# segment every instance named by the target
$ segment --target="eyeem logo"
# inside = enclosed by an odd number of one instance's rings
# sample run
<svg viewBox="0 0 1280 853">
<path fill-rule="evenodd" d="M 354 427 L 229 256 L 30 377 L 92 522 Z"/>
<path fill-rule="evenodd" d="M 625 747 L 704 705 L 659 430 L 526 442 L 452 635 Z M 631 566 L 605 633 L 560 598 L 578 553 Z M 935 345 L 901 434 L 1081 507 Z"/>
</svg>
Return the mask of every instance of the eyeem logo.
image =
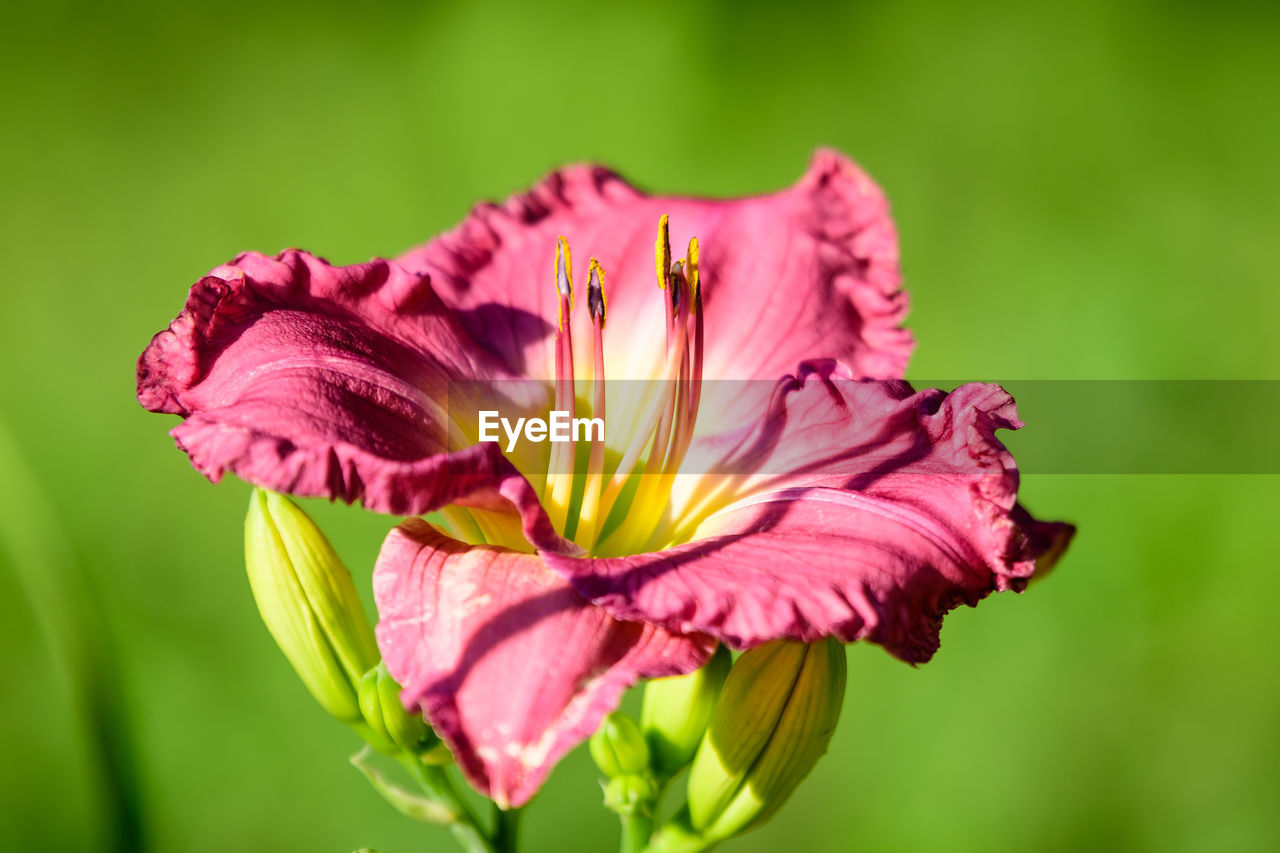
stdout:
<svg viewBox="0 0 1280 853">
<path fill-rule="evenodd" d="M 549 440 L 556 443 L 573 441 L 604 442 L 604 420 L 600 418 L 573 418 L 568 411 L 551 410 L 549 420 L 541 418 L 518 418 L 513 424 L 496 410 L 482 410 L 478 414 L 479 438 L 480 442 L 500 442 L 498 431 L 499 425 L 507 438 L 506 452 L 512 452 L 522 433 L 526 440 L 537 443 Z"/>
</svg>

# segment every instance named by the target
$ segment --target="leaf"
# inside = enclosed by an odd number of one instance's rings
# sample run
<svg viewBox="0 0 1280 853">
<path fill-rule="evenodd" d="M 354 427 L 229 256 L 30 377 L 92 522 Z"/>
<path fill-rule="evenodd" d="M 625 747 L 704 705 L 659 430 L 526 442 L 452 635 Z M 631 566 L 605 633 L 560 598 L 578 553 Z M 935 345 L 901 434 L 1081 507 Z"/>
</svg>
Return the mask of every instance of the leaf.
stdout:
<svg viewBox="0 0 1280 853">
<path fill-rule="evenodd" d="M 457 822 L 460 817 L 453 810 L 436 801 L 409 791 L 389 780 L 386 775 L 370 762 L 373 752 L 371 747 L 365 746 L 361 751 L 351 756 L 350 761 L 368 780 L 377 792 L 398 811 L 407 816 L 423 822 L 444 826 L 449 826 Z"/>
</svg>

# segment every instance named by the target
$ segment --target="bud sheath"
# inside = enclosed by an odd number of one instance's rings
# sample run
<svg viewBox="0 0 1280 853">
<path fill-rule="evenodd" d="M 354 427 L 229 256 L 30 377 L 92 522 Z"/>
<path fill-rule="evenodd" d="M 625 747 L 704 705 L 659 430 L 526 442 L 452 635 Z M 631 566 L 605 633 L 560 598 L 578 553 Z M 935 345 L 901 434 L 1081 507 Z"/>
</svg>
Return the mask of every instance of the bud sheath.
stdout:
<svg viewBox="0 0 1280 853">
<path fill-rule="evenodd" d="M 675 774 L 692 760 L 710 722 L 716 702 L 732 664 L 731 656 L 727 648 L 720 646 L 707 664 L 691 674 L 652 680 L 646 684 L 641 714 L 641 727 L 651 751 L 654 771 L 661 778 L 667 778 Z"/>
<path fill-rule="evenodd" d="M 361 719 L 356 688 L 363 674 L 379 661 L 374 637 L 349 573 L 321 531 L 299 507 L 284 496 L 256 488 L 251 498 L 245 525 L 245 555 L 250 584 L 264 623 L 314 698 L 333 716 L 349 722 Z"/>
<path fill-rule="evenodd" d="M 358 697 L 361 713 L 377 740 L 370 742 L 382 752 L 394 753 L 401 750 L 417 755 L 434 747 L 439 741 L 419 713 L 408 711 L 399 699 L 400 687 L 387 671 L 384 664 L 380 664 L 366 672 L 359 684 Z"/>
<path fill-rule="evenodd" d="M 768 644 L 744 653 L 730 672 L 706 734 L 694 760 L 689 783 L 689 805 L 692 828 L 711 844 L 754 828 L 767 820 L 785 801 L 826 750 L 842 706 L 846 675 L 844 649 L 837 641 L 830 639 L 809 645 L 782 641 Z"/>
<path fill-rule="evenodd" d="M 635 721 L 624 713 L 616 711 L 607 716 L 589 742 L 589 749 L 593 759 L 603 774 L 610 779 L 633 775 L 647 774 L 649 767 L 650 754 L 648 746 Z"/>
</svg>

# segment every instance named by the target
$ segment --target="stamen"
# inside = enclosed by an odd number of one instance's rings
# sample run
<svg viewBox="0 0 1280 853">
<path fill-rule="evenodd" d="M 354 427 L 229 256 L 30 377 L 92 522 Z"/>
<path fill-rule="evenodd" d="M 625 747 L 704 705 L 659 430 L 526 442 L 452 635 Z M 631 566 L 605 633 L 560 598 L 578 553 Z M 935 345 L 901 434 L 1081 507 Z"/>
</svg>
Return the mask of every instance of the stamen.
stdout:
<svg viewBox="0 0 1280 853">
<path fill-rule="evenodd" d="M 591 416 L 602 420 L 606 419 L 606 392 L 603 344 L 603 333 L 606 317 L 606 300 L 603 284 L 605 270 L 593 257 L 589 263 L 588 306 L 593 326 L 593 375 L 594 397 Z M 594 548 L 602 519 L 600 501 L 603 482 L 605 446 L 603 441 L 592 441 L 581 506 L 578 537 L 588 549 Z"/>
<path fill-rule="evenodd" d="M 658 237 L 655 243 L 655 259 L 656 275 L 660 288 L 665 290 L 667 286 L 667 278 L 669 274 L 672 259 L 669 232 L 669 215 L 664 214 L 660 217 Z"/>
<path fill-rule="evenodd" d="M 698 238 L 695 236 L 690 238 L 685 261 L 685 268 L 695 306 L 700 305 L 701 299 L 700 292 L 699 247 Z"/>
<path fill-rule="evenodd" d="M 755 475 L 745 471 L 715 478 L 704 478 L 688 498 L 684 506 L 681 520 L 670 532 L 669 541 L 678 541 L 691 536 L 703 522 L 717 512 L 717 507 L 723 507 L 736 498 L 741 488 L 752 480 Z M 771 413 L 776 413 L 784 410 L 786 396 L 793 389 L 780 382 L 773 390 L 764 411 Z"/>
<path fill-rule="evenodd" d="M 688 284 L 680 261 L 676 261 L 669 266 L 670 309 L 675 315 L 669 326 L 667 359 L 668 371 L 675 367 L 674 375 L 675 385 L 671 390 L 646 466 L 646 473 L 654 475 L 665 468 L 669 450 L 669 439 L 673 437 L 679 413 L 687 408 L 683 391 L 688 385 L 688 343 L 686 330 L 689 301 L 687 297 Z"/>
<path fill-rule="evenodd" d="M 631 444 L 623 455 L 604 491 L 601 501 L 600 517 L 607 519 L 629 478 L 633 474 L 641 456 L 646 447 L 650 447 L 650 439 L 654 437 L 660 421 L 669 408 L 678 375 L 673 372 L 671 365 L 672 360 L 668 358 L 668 368 L 664 375 L 658 382 L 662 390 L 659 397 L 653 401 L 640 422 L 642 425 Z"/>
<path fill-rule="evenodd" d="M 556 390 L 556 409 L 563 410 L 566 403 L 571 404 L 574 397 L 573 390 L 573 361 L 571 312 L 573 303 L 572 296 L 572 277 L 569 245 L 562 235 L 557 242 L 557 253 L 555 269 L 556 285 L 559 298 L 559 307 L 557 339 Z"/>
<path fill-rule="evenodd" d="M 603 285 L 603 279 L 605 271 L 596 258 L 591 258 L 589 262 L 588 309 L 594 323 L 598 321 L 600 328 L 604 326 L 607 305 Z"/>
<path fill-rule="evenodd" d="M 616 447 L 622 457 L 616 464 L 609 462 L 605 442 L 593 440 L 579 460 L 573 440 L 551 443 L 542 502 L 555 528 L 593 553 L 635 553 L 652 541 L 665 542 L 672 536 L 675 520 L 664 518 L 673 482 L 690 446 L 701 397 L 704 341 L 698 240 L 691 238 L 685 258 L 672 260 L 669 217 L 661 216 L 655 246 L 655 272 L 663 295 L 665 344 L 655 392 L 645 393 L 635 402 L 644 407 L 626 446 Z M 554 408 L 577 418 L 572 331 L 573 287 L 569 244 L 562 236 L 557 239 L 554 275 L 559 310 L 556 336 Z M 589 262 L 586 300 L 592 335 L 591 382 L 593 393 L 591 417 L 606 419 L 606 385 L 603 336 L 607 312 L 604 267 L 593 257 Z M 474 513 L 466 518 L 451 519 L 455 527 L 468 526 L 467 532 L 487 538 L 505 534 Z"/>
<path fill-rule="evenodd" d="M 680 309 L 682 301 L 681 293 L 684 287 L 676 285 L 684 280 L 683 261 L 677 260 L 671 263 L 670 272 L 670 280 L 672 284 L 670 288 L 671 305 L 674 312 L 678 313 Z"/>
<path fill-rule="evenodd" d="M 601 513 L 606 519 L 647 447 L 648 454 L 630 502 L 630 510 L 644 518 L 660 510 L 665 487 L 671 480 L 662 474 L 670 464 L 674 429 L 686 416 L 688 406 L 686 394 L 690 368 L 686 327 L 690 302 L 689 287 L 682 262 L 672 263 L 668 215 L 660 218 L 655 250 L 655 270 L 660 288 L 670 292 L 664 302 L 666 351 L 659 395 L 605 490 Z M 642 542 L 648 534 L 643 525 L 633 525 L 626 528 L 615 528 L 607 539 L 620 539 L 630 542 L 638 536 Z"/>
<path fill-rule="evenodd" d="M 649 448 L 649 456 L 646 460 L 646 472 L 654 458 L 660 464 L 666 457 L 669 444 L 671 413 L 679 386 L 680 368 L 685 349 L 685 335 L 673 335 L 674 323 L 672 300 L 664 299 L 667 317 L 665 325 L 667 344 L 663 375 L 658 382 L 659 394 L 639 422 L 642 426 L 634 435 L 632 442 L 623 455 L 605 489 L 601 502 L 600 517 L 606 520 L 635 470 L 645 449 Z M 668 218 L 664 214 L 659 223 L 659 236 L 655 246 L 656 261 L 661 265 L 669 256 Z M 632 508 L 637 509 L 644 505 L 649 490 L 645 482 L 658 478 L 645 476 L 641 480 L 632 499 Z M 666 276 L 659 274 L 659 282 L 665 290 L 671 267 L 668 263 L 657 268 L 668 271 Z M 611 541 L 617 536 L 628 535 L 616 527 L 606 539 Z"/>
<path fill-rule="evenodd" d="M 668 470 L 674 472 L 682 462 L 691 441 L 700 403 L 703 367 L 703 338 L 704 332 L 701 305 L 700 277 L 698 265 L 699 243 L 694 236 L 689 243 L 684 268 L 690 292 L 689 306 L 690 342 L 690 370 L 687 383 L 686 404 L 683 410 L 683 417 L 677 429 L 675 446 Z"/>
<path fill-rule="evenodd" d="M 698 264 L 699 245 L 696 238 L 691 238 L 684 263 L 677 261 L 672 266 L 673 291 L 682 294 L 676 325 L 680 337 L 686 344 L 680 368 L 680 381 L 676 398 L 677 403 L 670 447 L 659 475 L 650 478 L 646 500 L 660 500 L 671 493 L 674 479 L 680 468 L 690 447 L 700 402 L 703 364 L 703 322 Z M 655 524 L 650 533 L 630 545 L 637 551 L 646 551 L 663 546 L 671 533 Z"/>
<path fill-rule="evenodd" d="M 572 343 L 572 270 L 569 243 L 561 235 L 557 240 L 557 251 L 555 265 L 555 278 L 559 301 L 558 325 L 556 345 L 556 380 L 554 402 L 554 411 L 567 411 L 571 422 L 576 416 L 576 393 L 574 381 L 574 359 Z M 544 495 L 544 505 L 555 528 L 564 532 L 568 508 L 572 493 L 572 470 L 576 445 L 571 441 L 551 443 L 548 473 Z"/>
<path fill-rule="evenodd" d="M 691 313 L 694 323 L 693 348 L 693 369 L 691 385 L 691 419 L 696 420 L 700 401 L 703 371 L 704 345 L 704 330 L 699 263 L 699 244 L 696 237 L 692 237 L 688 245 L 687 254 L 687 269 L 692 294 Z"/>
<path fill-rule="evenodd" d="M 557 290 L 563 303 L 567 300 L 570 307 L 572 306 L 572 281 L 570 247 L 565 237 L 561 236 L 557 238 L 557 253 L 555 267 L 555 278 Z M 559 317 L 559 325 L 562 330 L 566 320 L 566 314 L 562 312 Z"/>
<path fill-rule="evenodd" d="M 669 232 L 669 217 L 666 213 L 660 217 L 658 238 L 655 243 L 655 269 L 660 289 L 668 290 L 672 257 Z M 669 351 L 672 341 L 672 326 L 674 319 L 675 296 L 674 292 L 664 301 L 665 311 L 665 339 Z"/>
</svg>

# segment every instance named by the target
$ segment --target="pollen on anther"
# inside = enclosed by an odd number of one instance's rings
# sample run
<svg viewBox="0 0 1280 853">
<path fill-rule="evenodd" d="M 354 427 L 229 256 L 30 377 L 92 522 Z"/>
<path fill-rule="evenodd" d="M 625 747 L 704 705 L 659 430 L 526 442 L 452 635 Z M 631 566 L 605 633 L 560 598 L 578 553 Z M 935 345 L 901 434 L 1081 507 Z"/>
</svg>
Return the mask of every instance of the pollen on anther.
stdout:
<svg viewBox="0 0 1280 853">
<path fill-rule="evenodd" d="M 569 245 L 565 237 L 561 236 L 557 240 L 557 252 L 555 272 L 557 289 L 561 296 L 572 299 L 571 262 Z"/>
<path fill-rule="evenodd" d="M 607 305 L 603 285 L 605 271 L 596 258 L 591 258 L 589 264 L 588 299 L 588 309 L 593 319 L 599 319 L 602 327 L 604 326 Z"/>
<path fill-rule="evenodd" d="M 658 237 L 655 243 L 655 265 L 659 286 L 666 290 L 671 264 L 671 250 L 669 232 L 669 215 L 664 214 L 660 217 Z"/>
<path fill-rule="evenodd" d="M 691 295 L 691 309 L 696 311 L 700 303 L 699 245 L 697 237 L 692 237 L 689 242 L 686 257 L 685 272 L 689 282 Z"/>
</svg>

